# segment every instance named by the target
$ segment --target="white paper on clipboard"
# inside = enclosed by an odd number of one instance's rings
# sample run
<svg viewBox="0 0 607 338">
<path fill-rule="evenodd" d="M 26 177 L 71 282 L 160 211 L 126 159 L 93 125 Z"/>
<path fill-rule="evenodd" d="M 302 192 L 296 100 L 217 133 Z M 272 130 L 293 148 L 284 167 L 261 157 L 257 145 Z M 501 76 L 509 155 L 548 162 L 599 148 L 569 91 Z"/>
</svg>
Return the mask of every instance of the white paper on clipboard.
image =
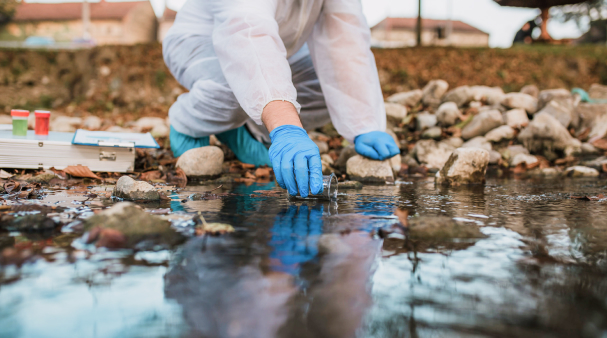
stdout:
<svg viewBox="0 0 607 338">
<path fill-rule="evenodd" d="M 158 144 L 150 133 L 121 133 L 98 131 L 91 131 L 78 129 L 74 135 L 72 142 L 72 144 L 81 145 L 97 146 L 100 145 L 115 144 L 118 146 L 121 144 L 135 144 L 135 148 L 160 148 Z"/>
</svg>

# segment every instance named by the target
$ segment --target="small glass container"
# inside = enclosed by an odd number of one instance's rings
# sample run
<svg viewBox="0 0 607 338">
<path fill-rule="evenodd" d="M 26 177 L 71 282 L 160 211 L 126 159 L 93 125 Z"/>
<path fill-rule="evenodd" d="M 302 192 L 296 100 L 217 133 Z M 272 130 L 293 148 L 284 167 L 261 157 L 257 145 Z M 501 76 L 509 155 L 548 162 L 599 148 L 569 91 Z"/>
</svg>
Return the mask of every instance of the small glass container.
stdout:
<svg viewBox="0 0 607 338">
<path fill-rule="evenodd" d="M 52 114 L 48 111 L 36 110 L 35 113 L 35 134 L 38 135 L 48 135 L 49 131 L 49 126 L 50 114 Z"/>
<path fill-rule="evenodd" d="M 12 130 L 12 134 L 15 136 L 27 136 L 28 124 L 28 119 L 30 112 L 26 110 L 18 110 L 14 109 L 16 110 L 11 110 L 12 122 L 13 129 Z"/>
<path fill-rule="evenodd" d="M 337 177 L 333 174 L 328 175 L 323 175 L 323 191 L 317 195 L 309 194 L 308 197 L 304 198 L 299 195 L 293 197 L 299 199 L 319 199 L 332 201 L 337 199 L 338 186 L 338 182 Z"/>
</svg>

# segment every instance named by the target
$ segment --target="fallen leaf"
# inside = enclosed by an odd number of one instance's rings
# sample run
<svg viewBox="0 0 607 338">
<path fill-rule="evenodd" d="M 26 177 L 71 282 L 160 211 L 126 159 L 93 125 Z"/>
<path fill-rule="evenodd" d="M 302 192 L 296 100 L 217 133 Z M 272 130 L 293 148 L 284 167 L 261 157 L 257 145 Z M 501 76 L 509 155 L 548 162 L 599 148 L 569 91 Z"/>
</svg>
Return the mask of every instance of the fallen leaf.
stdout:
<svg viewBox="0 0 607 338">
<path fill-rule="evenodd" d="M 595 147 L 601 150 L 607 150 L 607 139 L 600 139 L 595 141 L 591 144 Z"/>
<path fill-rule="evenodd" d="M 64 169 L 64 172 L 72 176 L 77 177 L 86 178 L 101 179 L 100 177 L 95 174 L 86 166 L 83 166 L 80 165 L 76 166 L 69 166 Z"/>
<path fill-rule="evenodd" d="M 264 168 L 258 168 L 255 172 L 255 176 L 258 178 L 270 178 L 271 172 L 272 169 L 268 167 Z"/>
<path fill-rule="evenodd" d="M 1 169 L 0 170 L 0 179 L 7 179 L 12 177 L 15 175 L 10 174 L 7 172 Z"/>
<path fill-rule="evenodd" d="M 603 172 L 607 172 L 607 163 L 604 163 L 602 166 L 602 170 Z"/>
<path fill-rule="evenodd" d="M 148 171 L 141 174 L 139 178 L 140 180 L 145 181 L 157 180 L 161 178 L 164 175 L 158 170 L 151 170 L 153 171 Z"/>
<path fill-rule="evenodd" d="M 19 188 L 19 182 L 12 181 L 8 181 L 10 182 L 5 183 L 3 187 L 7 193 L 10 193 L 15 190 Z"/>
<path fill-rule="evenodd" d="M 512 171 L 515 175 L 526 173 L 527 169 L 526 163 L 523 162 L 516 166 Z"/>
<path fill-rule="evenodd" d="M 174 173 L 169 172 L 167 175 L 167 183 L 173 184 L 181 188 L 185 187 L 187 184 L 187 176 L 184 171 L 180 168 L 176 168 Z"/>
<path fill-rule="evenodd" d="M 555 164 L 558 165 L 563 165 L 575 162 L 577 161 L 577 158 L 570 156 L 567 157 L 555 160 Z"/>
</svg>

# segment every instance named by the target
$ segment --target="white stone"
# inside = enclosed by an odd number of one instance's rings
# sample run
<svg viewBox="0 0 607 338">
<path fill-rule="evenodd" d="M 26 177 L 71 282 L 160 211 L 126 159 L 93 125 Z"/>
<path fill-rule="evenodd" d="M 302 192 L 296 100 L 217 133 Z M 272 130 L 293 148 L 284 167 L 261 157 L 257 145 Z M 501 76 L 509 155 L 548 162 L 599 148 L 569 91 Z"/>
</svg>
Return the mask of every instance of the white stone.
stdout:
<svg viewBox="0 0 607 338">
<path fill-rule="evenodd" d="M 411 107 L 417 106 L 420 102 L 422 98 L 423 94 L 422 90 L 417 89 L 412 91 L 396 93 L 387 98 L 387 102 L 396 103 L 406 106 Z"/>
<path fill-rule="evenodd" d="M 475 86 L 470 87 L 472 95 L 472 99 L 475 101 L 481 101 L 491 106 L 501 103 L 505 95 L 503 91 L 500 87 Z"/>
<path fill-rule="evenodd" d="M 589 143 L 582 143 L 581 149 L 582 153 L 583 154 L 588 155 L 592 155 L 599 154 L 600 152 L 600 150 L 598 149 L 593 145 Z"/>
<path fill-rule="evenodd" d="M 510 109 L 514 109 L 518 108 L 523 109 L 529 113 L 533 114 L 537 112 L 537 104 L 538 100 L 530 95 L 522 93 L 507 93 L 501 102 L 502 105 Z"/>
<path fill-rule="evenodd" d="M 484 136 L 488 132 L 504 124 L 502 115 L 500 111 L 492 109 L 493 110 L 485 110 L 474 116 L 472 120 L 462 129 L 462 138 L 466 140 L 479 136 Z"/>
<path fill-rule="evenodd" d="M 313 140 L 313 141 L 317 146 L 319 149 L 320 154 L 324 154 L 328 153 L 329 149 L 328 143 L 324 141 L 318 140 Z"/>
<path fill-rule="evenodd" d="M 10 115 L 0 114 L 0 124 L 12 124 L 12 117 Z"/>
<path fill-rule="evenodd" d="M 178 158 L 176 165 L 177 168 L 181 168 L 187 176 L 215 176 L 221 174 L 224 157 L 223 151 L 219 148 L 214 146 L 204 146 L 206 147 L 195 148 L 187 151 Z"/>
<path fill-rule="evenodd" d="M 539 90 L 537 86 L 535 85 L 526 85 L 519 91 L 522 93 L 527 94 L 533 97 L 537 98 L 539 94 Z"/>
<path fill-rule="evenodd" d="M 89 116 L 85 118 L 84 117 L 82 124 L 82 128 L 89 130 L 97 130 L 101 129 L 102 123 L 102 121 L 99 117 L 95 116 Z"/>
<path fill-rule="evenodd" d="M 452 153 L 442 169 L 437 172 L 436 177 L 436 183 L 450 185 L 475 184 L 483 184 L 485 181 L 485 176 L 490 157 L 489 151 L 477 148 L 459 148 Z"/>
<path fill-rule="evenodd" d="M 389 159 L 390 165 L 393 171 L 395 177 L 396 176 L 397 176 L 400 171 L 402 163 L 402 159 L 400 154 L 398 154 L 393 157 Z"/>
<path fill-rule="evenodd" d="M 462 107 L 469 102 L 473 100 L 473 93 L 469 86 L 460 86 L 450 91 L 445 94 L 442 100 L 444 102 L 451 102 L 455 103 L 458 107 Z"/>
<path fill-rule="evenodd" d="M 515 132 L 513 128 L 507 125 L 505 125 L 494 129 L 487 133 L 485 136 L 486 140 L 492 142 L 499 142 L 503 140 L 510 140 L 514 138 L 515 134 Z"/>
<path fill-rule="evenodd" d="M 375 182 L 379 183 L 394 180 L 393 170 L 389 160 L 381 161 L 377 161 L 366 158 L 360 155 L 356 155 L 347 160 L 347 173 L 351 179 L 364 182 Z"/>
<path fill-rule="evenodd" d="M 509 146 L 501 151 L 502 155 L 502 157 L 510 162 L 511 162 L 513 158 L 519 154 L 529 154 L 529 152 L 526 148 L 521 145 L 511 145 L 513 146 Z"/>
<path fill-rule="evenodd" d="M 423 88 L 422 93 L 423 91 L 422 100 L 423 104 L 427 106 L 434 107 L 438 107 L 444 94 L 448 91 L 449 85 L 446 81 L 442 80 L 432 80 Z"/>
<path fill-rule="evenodd" d="M 537 157 L 527 154 L 519 153 L 513 157 L 510 163 L 510 166 L 515 167 L 522 163 L 524 163 L 528 166 L 537 163 L 538 161 Z"/>
<path fill-rule="evenodd" d="M 527 113 L 524 109 L 513 109 L 505 112 L 505 120 L 507 125 L 513 128 L 522 129 L 520 128 L 526 127 L 529 123 L 529 119 Z"/>
<path fill-rule="evenodd" d="M 563 126 L 567 128 L 571 124 L 572 120 L 572 111 L 562 104 L 554 100 L 546 104 L 544 108 L 535 115 L 544 114 L 548 114 L 552 116 L 558 120 Z"/>
<path fill-rule="evenodd" d="M 417 115 L 417 129 L 420 130 L 424 130 L 433 127 L 437 125 L 437 116 L 428 112 L 422 112 Z"/>
<path fill-rule="evenodd" d="M 109 132 L 124 133 L 128 133 L 133 132 L 133 130 L 129 128 L 126 128 L 118 126 L 112 126 L 105 130 L 105 131 Z"/>
<path fill-rule="evenodd" d="M 78 117 L 58 116 L 52 118 L 51 114 L 51 119 L 49 127 L 50 131 L 59 132 L 75 132 L 78 127 L 83 123 L 82 118 Z"/>
<path fill-rule="evenodd" d="M 451 154 L 456 148 L 447 142 L 439 142 L 429 139 L 431 140 L 420 140 L 415 145 L 412 152 L 420 163 L 431 169 L 438 169 L 442 167 L 448 159 Z"/>
<path fill-rule="evenodd" d="M 573 96 L 569 90 L 562 88 L 558 89 L 553 89 L 543 90 L 539 92 L 538 99 L 538 110 L 543 109 L 550 101 L 557 100 L 569 99 Z"/>
<path fill-rule="evenodd" d="M 490 156 L 489 163 L 492 164 L 498 164 L 502 157 L 500 153 L 494 150 L 493 150 L 491 151 L 490 152 Z"/>
<path fill-rule="evenodd" d="M 458 137 L 452 137 L 441 141 L 443 142 L 450 145 L 455 148 L 459 148 L 460 147 L 464 144 L 464 140 L 462 138 Z"/>
<path fill-rule="evenodd" d="M 454 102 L 446 102 L 441 104 L 436 113 L 437 121 L 439 125 L 445 127 L 449 127 L 456 124 L 459 119 L 461 118 L 461 114 L 457 104 Z"/>
<path fill-rule="evenodd" d="M 581 166 L 572 166 L 574 167 L 570 167 L 565 170 L 564 175 L 568 176 L 569 177 L 598 177 L 600 173 L 597 169 Z"/>
<path fill-rule="evenodd" d="M 422 133 L 421 138 L 426 139 L 431 139 L 440 140 L 440 139 L 442 136 L 442 129 L 439 127 L 433 127 L 428 129 Z"/>
<path fill-rule="evenodd" d="M 150 133 L 153 137 L 158 138 L 164 138 L 169 137 L 170 131 L 170 127 L 164 124 L 158 124 L 153 127 L 150 131 Z"/>
<path fill-rule="evenodd" d="M 484 149 L 488 151 L 492 151 L 492 147 L 491 143 L 484 137 L 482 136 L 478 136 L 466 142 L 460 147 L 463 148 L 477 148 Z"/>
<path fill-rule="evenodd" d="M 334 163 L 333 159 L 327 154 L 323 154 L 321 155 L 321 159 L 322 169 L 323 175 L 328 175 L 334 172 L 333 168 L 332 167 Z"/>
<path fill-rule="evenodd" d="M 385 106 L 387 118 L 395 122 L 396 123 L 401 123 L 403 119 L 407 116 L 407 108 L 403 105 L 396 103 L 385 102 Z"/>
<path fill-rule="evenodd" d="M 518 140 L 528 149 L 533 152 L 541 151 L 545 149 L 552 150 L 565 150 L 565 148 L 569 146 L 581 148 L 581 142 L 571 136 L 568 130 L 557 120 L 549 114 L 537 114 L 530 123 L 518 136 Z"/>
<path fill-rule="evenodd" d="M 157 190 L 150 184 L 146 182 L 142 181 L 137 181 L 132 178 L 128 176 L 122 176 L 117 182 L 114 188 L 112 195 L 126 200 L 159 200 L 160 196 Z"/>
<path fill-rule="evenodd" d="M 166 126 L 166 120 L 162 118 L 158 117 L 143 117 L 134 122 L 134 127 L 135 129 L 141 131 L 148 131 L 152 130 L 155 126 L 160 125 Z"/>
</svg>

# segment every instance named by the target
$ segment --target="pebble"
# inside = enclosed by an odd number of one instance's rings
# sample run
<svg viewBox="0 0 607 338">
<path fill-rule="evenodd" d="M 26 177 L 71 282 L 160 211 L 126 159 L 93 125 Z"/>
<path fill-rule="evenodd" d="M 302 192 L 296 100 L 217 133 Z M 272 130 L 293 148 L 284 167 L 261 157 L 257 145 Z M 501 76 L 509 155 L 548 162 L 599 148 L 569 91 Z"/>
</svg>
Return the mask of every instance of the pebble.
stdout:
<svg viewBox="0 0 607 338">
<path fill-rule="evenodd" d="M 543 151 L 545 149 L 552 151 L 553 150 L 564 150 L 569 146 L 581 148 L 581 142 L 578 140 L 573 138 L 567 129 L 557 120 L 549 114 L 537 114 L 525 129 L 524 128 L 518 136 L 518 140 L 529 150 L 533 152 Z"/>
<path fill-rule="evenodd" d="M 387 101 L 391 103 L 397 103 L 409 107 L 413 107 L 417 106 L 420 102 L 422 98 L 423 94 L 422 90 L 417 89 L 412 91 L 396 93 L 387 98 Z"/>
<path fill-rule="evenodd" d="M 451 153 L 457 148 L 446 142 L 438 142 L 434 140 L 420 140 L 415 145 L 412 151 L 413 154 L 417 159 L 419 163 L 423 164 L 430 169 L 438 169 L 442 167 L 448 159 Z"/>
<path fill-rule="evenodd" d="M 440 140 L 442 136 L 442 129 L 439 127 L 432 127 L 423 132 L 421 136 L 422 139 L 431 139 Z"/>
<path fill-rule="evenodd" d="M 520 92 L 531 96 L 537 98 L 539 94 L 539 90 L 537 86 L 535 85 L 525 85 L 520 91 Z"/>
<path fill-rule="evenodd" d="M 527 113 L 524 109 L 514 109 L 507 111 L 504 115 L 506 124 L 510 127 L 520 129 L 527 126 L 530 120 L 529 119 Z"/>
<path fill-rule="evenodd" d="M 488 151 L 492 151 L 492 145 L 485 137 L 481 136 L 478 136 L 464 143 L 461 147 L 462 148 L 477 148 L 484 149 Z"/>
<path fill-rule="evenodd" d="M 333 166 L 334 162 L 332 158 L 327 154 L 322 154 L 321 157 L 322 171 L 323 175 L 329 175 L 334 172 Z"/>
<path fill-rule="evenodd" d="M 418 114 L 416 119 L 417 123 L 417 129 L 420 130 L 424 130 L 433 127 L 437 125 L 437 116 L 428 112 L 423 112 Z"/>
<path fill-rule="evenodd" d="M 443 96 L 447 91 L 450 85 L 446 81 L 442 80 L 432 80 L 423 88 L 422 92 L 422 103 L 427 106 L 435 108 L 439 106 L 441 102 Z"/>
<path fill-rule="evenodd" d="M 350 145 L 344 148 L 343 148 L 339 155 L 338 159 L 335 162 L 335 167 L 339 169 L 341 171 L 346 171 L 346 165 L 348 160 L 352 157 L 356 155 L 357 155 L 354 145 Z"/>
<path fill-rule="evenodd" d="M 379 161 L 368 159 L 360 155 L 356 155 L 347 160 L 347 173 L 352 180 L 363 182 L 384 183 L 387 181 L 394 181 L 393 171 L 389 160 Z"/>
<path fill-rule="evenodd" d="M 453 152 L 443 167 L 437 172 L 435 180 L 437 184 L 449 185 L 484 184 L 486 171 L 490 157 L 489 151 L 478 148 L 459 148 Z"/>
<path fill-rule="evenodd" d="M 474 99 L 472 91 L 469 86 L 460 86 L 450 91 L 445 94 L 442 100 L 444 102 L 451 102 L 455 103 L 458 107 L 462 107 Z"/>
<path fill-rule="evenodd" d="M 102 125 L 102 121 L 99 117 L 95 116 L 89 116 L 85 118 L 84 118 L 82 122 L 82 128 L 89 130 L 100 130 Z"/>
<path fill-rule="evenodd" d="M 166 126 L 166 121 L 164 118 L 156 117 L 143 117 L 134 122 L 134 126 L 136 130 L 141 131 L 148 130 L 152 130 L 155 126 L 159 125 Z"/>
<path fill-rule="evenodd" d="M 514 138 L 515 134 L 515 132 L 513 128 L 507 125 L 505 125 L 494 129 L 487 133 L 485 136 L 486 140 L 492 142 L 500 142 L 504 140 L 510 140 Z"/>
<path fill-rule="evenodd" d="M 470 88 L 472 95 L 474 101 L 480 101 L 484 102 L 490 106 L 500 104 L 503 99 L 505 95 L 503 91 L 500 87 L 476 86 L 471 86 Z"/>
<path fill-rule="evenodd" d="M 557 89 L 553 89 L 543 90 L 539 92 L 538 99 L 538 110 L 542 109 L 550 102 L 554 100 L 560 101 L 561 100 L 567 100 L 573 97 L 569 90 L 562 88 Z"/>
<path fill-rule="evenodd" d="M 501 154 L 498 152 L 494 150 L 491 150 L 490 153 L 489 163 L 492 164 L 498 164 L 502 158 Z"/>
<path fill-rule="evenodd" d="M 529 154 L 529 152 L 524 146 L 520 145 L 511 145 L 513 146 L 509 146 L 501 151 L 502 155 L 502 157 L 510 162 L 516 155 L 521 154 Z"/>
<path fill-rule="evenodd" d="M 213 146 L 206 146 L 204 147 L 196 148 L 188 150 L 178 158 L 176 165 L 177 168 L 181 168 L 187 176 L 198 177 L 208 177 L 220 175 L 222 171 L 222 166 L 224 159 L 223 151 L 219 147 Z"/>
<path fill-rule="evenodd" d="M 320 154 L 324 154 L 328 153 L 329 149 L 329 146 L 327 142 L 319 140 L 313 140 L 313 141 L 317 146 L 319 149 Z"/>
<path fill-rule="evenodd" d="M 523 163 L 524 163 L 528 166 L 537 163 L 538 161 L 537 157 L 527 154 L 520 153 L 515 156 L 514 156 L 510 162 L 510 167 L 515 167 Z"/>
<path fill-rule="evenodd" d="M 160 195 L 156 189 L 150 184 L 146 182 L 142 181 L 137 181 L 132 178 L 128 176 L 122 176 L 117 182 L 112 193 L 112 196 L 128 200 L 147 201 L 156 200 L 160 200 Z"/>
<path fill-rule="evenodd" d="M 522 93 L 507 93 L 501 102 L 502 105 L 510 109 L 514 109 L 518 108 L 523 109 L 529 113 L 533 114 L 537 112 L 538 100 L 530 95 Z"/>
<path fill-rule="evenodd" d="M 560 122 L 563 126 L 567 128 L 571 123 L 573 118 L 572 115 L 572 111 L 563 105 L 558 102 L 553 100 L 543 107 L 541 111 L 540 111 L 535 115 L 544 114 L 548 114 L 552 116 Z"/>
<path fill-rule="evenodd" d="M 500 111 L 492 109 L 493 110 L 486 110 L 481 112 L 477 115 L 462 129 L 462 138 L 466 140 L 479 136 L 484 136 L 488 132 L 504 124 L 502 115 Z"/>
<path fill-rule="evenodd" d="M 599 171 L 593 168 L 582 166 L 574 166 L 566 169 L 564 173 L 565 176 L 576 178 L 581 177 L 597 177 L 600 175 Z"/>
<path fill-rule="evenodd" d="M 75 132 L 78 127 L 82 124 L 83 120 L 79 117 L 57 116 L 51 119 L 49 126 L 49 131 L 60 132 Z"/>
<path fill-rule="evenodd" d="M 396 124 L 400 124 L 403 120 L 407 115 L 407 108 L 403 105 L 402 104 L 386 102 L 385 105 L 386 114 L 387 118 Z"/>
<path fill-rule="evenodd" d="M 454 102 L 446 102 L 441 104 L 436 113 L 438 125 L 445 127 L 449 127 L 456 124 L 461 117 L 461 114 L 457 104 Z"/>
</svg>

